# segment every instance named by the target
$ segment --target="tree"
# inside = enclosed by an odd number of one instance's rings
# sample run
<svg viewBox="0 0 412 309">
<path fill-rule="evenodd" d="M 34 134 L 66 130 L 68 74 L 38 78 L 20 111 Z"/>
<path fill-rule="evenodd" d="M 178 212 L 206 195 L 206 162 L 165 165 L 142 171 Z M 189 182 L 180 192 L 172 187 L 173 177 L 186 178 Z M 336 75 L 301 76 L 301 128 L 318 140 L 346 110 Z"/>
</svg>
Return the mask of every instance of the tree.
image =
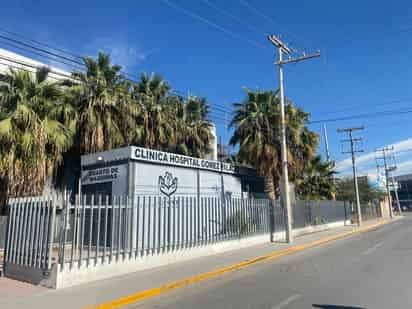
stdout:
<svg viewBox="0 0 412 309">
<path fill-rule="evenodd" d="M 246 99 L 241 103 L 234 104 L 235 108 L 235 114 L 231 122 L 231 127 L 235 129 L 229 143 L 239 146 L 238 156 L 239 161 L 255 168 L 260 175 L 264 176 L 265 180 L 265 189 L 270 199 L 275 199 L 279 192 L 279 182 L 281 174 L 280 129 L 280 102 L 278 91 L 255 91 L 247 90 Z M 289 101 L 287 101 L 285 109 L 286 123 L 287 128 L 288 168 L 290 175 L 290 180 L 294 181 L 302 175 L 306 162 L 314 157 L 318 144 L 318 137 L 316 133 L 310 131 L 305 125 L 309 117 L 309 115 Z"/>
<path fill-rule="evenodd" d="M 149 148 L 174 152 L 187 155 L 202 157 L 208 152 L 211 139 L 214 137 L 211 134 L 211 125 L 207 118 L 209 110 L 206 99 L 190 96 L 185 100 L 181 97 L 170 93 L 171 86 L 159 75 L 153 73 L 150 77 L 145 73 L 143 73 L 138 84 L 133 85 L 133 99 L 138 104 L 140 113 L 136 117 L 137 126 L 135 144 Z"/>
<path fill-rule="evenodd" d="M 209 109 L 206 99 L 192 96 L 189 96 L 185 103 L 183 122 L 183 129 L 179 135 L 179 144 L 183 145 L 187 148 L 186 153 L 189 155 L 197 157 L 204 157 L 206 153 L 210 152 L 210 145 L 215 138 L 211 132 L 211 124 L 208 119 Z"/>
<path fill-rule="evenodd" d="M 245 100 L 241 103 L 234 103 L 235 113 L 230 125 L 235 130 L 230 140 L 231 145 L 239 145 L 238 157 L 240 162 L 245 163 L 255 168 L 260 175 L 264 176 L 265 182 L 265 190 L 271 199 L 275 199 L 276 195 L 275 186 L 278 182 L 279 176 L 280 155 L 279 134 L 279 123 L 280 119 L 279 114 L 279 101 L 277 97 L 277 92 L 265 91 L 267 92 L 258 91 L 256 92 L 247 90 Z"/>
<path fill-rule="evenodd" d="M 296 185 L 296 192 L 299 197 L 303 199 L 309 200 L 332 199 L 334 198 L 336 192 L 336 188 L 333 181 L 333 175 L 335 174 L 333 162 L 328 162 L 322 161 L 321 155 L 320 157 L 319 155 L 312 158 L 307 164 L 301 177 L 297 178 L 295 183 Z"/>
<path fill-rule="evenodd" d="M 97 59 L 87 57 L 83 59 L 86 68 L 86 72 L 74 72 L 72 75 L 74 80 L 71 84 L 69 96 L 76 102 L 79 115 L 79 146 L 81 154 L 102 151 L 121 146 L 126 143 L 125 132 L 130 129 L 124 124 L 130 124 L 130 118 L 137 113 L 136 105 L 130 104 L 129 84 L 124 79 L 120 72 L 121 66 L 111 64 L 110 56 L 99 52 Z"/>
<path fill-rule="evenodd" d="M 136 144 L 142 146 L 153 149 L 164 150 L 169 143 L 173 143 L 175 139 L 173 128 L 173 123 L 169 122 L 170 118 L 171 118 L 169 112 L 176 112 L 168 105 L 169 101 L 168 92 L 170 87 L 166 81 L 160 76 L 156 74 L 152 74 L 149 78 L 146 73 L 143 73 L 140 78 L 140 82 L 132 86 L 133 89 L 132 94 L 133 99 L 139 107 L 139 113 L 136 117 L 137 126 L 136 130 L 135 139 Z"/>
<path fill-rule="evenodd" d="M 381 200 L 385 194 L 385 193 L 376 188 L 368 182 L 367 177 L 358 177 L 358 181 L 359 197 L 361 203 L 366 203 L 370 202 L 374 200 Z M 353 181 L 353 177 L 349 177 L 336 180 L 336 188 L 337 186 L 336 195 L 336 200 L 351 201 L 355 202 L 355 195 Z"/>
<path fill-rule="evenodd" d="M 47 179 L 55 174 L 57 168 L 62 162 L 63 154 L 72 144 L 76 126 L 77 113 L 64 99 L 61 87 L 57 83 L 48 81 L 49 68 L 39 68 L 36 73 L 20 70 L 12 70 L 3 77 L 0 86 L 0 177 L 2 179 L 3 187 L 7 187 L 8 196 L 18 196 L 37 195 L 41 193 Z"/>
</svg>

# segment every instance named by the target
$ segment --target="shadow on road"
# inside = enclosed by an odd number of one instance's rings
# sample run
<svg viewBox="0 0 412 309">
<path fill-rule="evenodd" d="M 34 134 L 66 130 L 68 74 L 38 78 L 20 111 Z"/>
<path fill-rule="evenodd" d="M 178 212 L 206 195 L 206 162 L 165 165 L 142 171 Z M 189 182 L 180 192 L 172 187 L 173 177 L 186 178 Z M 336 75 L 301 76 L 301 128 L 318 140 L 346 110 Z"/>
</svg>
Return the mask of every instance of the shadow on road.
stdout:
<svg viewBox="0 0 412 309">
<path fill-rule="evenodd" d="M 365 309 L 367 308 L 361 307 L 347 306 L 337 305 L 317 304 L 313 304 L 313 308 L 330 309 Z"/>
</svg>

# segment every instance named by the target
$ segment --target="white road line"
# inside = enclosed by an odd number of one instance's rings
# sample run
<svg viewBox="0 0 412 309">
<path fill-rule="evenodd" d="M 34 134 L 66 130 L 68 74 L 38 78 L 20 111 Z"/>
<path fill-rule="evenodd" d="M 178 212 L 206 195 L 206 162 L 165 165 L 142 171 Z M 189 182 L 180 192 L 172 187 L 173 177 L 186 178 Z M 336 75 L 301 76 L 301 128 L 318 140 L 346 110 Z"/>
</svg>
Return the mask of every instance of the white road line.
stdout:
<svg viewBox="0 0 412 309">
<path fill-rule="evenodd" d="M 361 253 L 361 255 L 367 255 L 371 253 L 383 245 L 383 242 L 379 242 L 381 243 L 378 243 L 372 247 L 368 248 L 368 249 Z"/>
<path fill-rule="evenodd" d="M 294 301 L 302 297 L 301 296 L 300 294 L 295 294 L 284 300 L 280 303 L 275 306 L 271 307 L 271 309 L 280 309 L 288 305 Z"/>
</svg>

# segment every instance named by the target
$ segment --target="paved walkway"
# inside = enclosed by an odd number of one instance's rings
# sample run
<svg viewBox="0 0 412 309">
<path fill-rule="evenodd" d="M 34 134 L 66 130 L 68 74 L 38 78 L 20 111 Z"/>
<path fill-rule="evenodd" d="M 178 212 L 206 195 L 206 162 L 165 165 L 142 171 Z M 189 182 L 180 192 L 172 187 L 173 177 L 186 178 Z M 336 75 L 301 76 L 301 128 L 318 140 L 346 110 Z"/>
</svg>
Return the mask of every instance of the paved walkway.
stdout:
<svg viewBox="0 0 412 309">
<path fill-rule="evenodd" d="M 4 278 L 0 278 L 0 308 L 82 308 L 108 302 L 143 290 L 160 286 L 172 282 L 234 264 L 263 255 L 312 242 L 327 237 L 354 230 L 355 226 L 346 226 L 331 230 L 298 237 L 292 245 L 284 243 L 271 243 L 254 246 L 221 254 L 205 257 L 139 272 L 59 290 L 50 290 Z M 371 220 L 364 225 L 372 225 L 381 221 Z"/>
</svg>

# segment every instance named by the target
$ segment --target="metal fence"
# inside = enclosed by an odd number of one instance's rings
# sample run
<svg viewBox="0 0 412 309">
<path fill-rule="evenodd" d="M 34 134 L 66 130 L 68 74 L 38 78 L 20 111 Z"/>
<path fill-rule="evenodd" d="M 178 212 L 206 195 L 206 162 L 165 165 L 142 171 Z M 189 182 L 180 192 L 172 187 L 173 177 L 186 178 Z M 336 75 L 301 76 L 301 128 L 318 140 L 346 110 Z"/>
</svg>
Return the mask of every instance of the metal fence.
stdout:
<svg viewBox="0 0 412 309">
<path fill-rule="evenodd" d="M 374 203 L 370 203 L 366 204 L 361 204 L 361 212 L 362 218 L 364 221 L 377 218 L 382 216 L 379 205 L 378 205 Z"/>
<path fill-rule="evenodd" d="M 4 261 L 5 265 L 12 264 L 41 269 L 50 269 L 51 265 L 54 228 L 55 225 L 56 207 L 55 199 L 47 197 L 33 197 L 29 198 L 22 198 L 10 199 L 9 204 L 9 212 L 7 230 L 6 247 Z"/>
<path fill-rule="evenodd" d="M 351 219 L 351 212 L 349 203 L 341 201 L 313 201 L 297 200 L 294 204 L 292 209 L 293 215 L 293 228 L 302 228 L 308 226 L 313 226 L 330 223 L 339 222 L 345 221 Z"/>
<path fill-rule="evenodd" d="M 7 231 L 5 265 L 15 265 L 40 269 L 51 269 L 52 263 L 58 263 L 61 270 L 69 268 L 101 264 L 170 253 L 256 235 L 267 235 L 285 231 L 285 216 L 279 202 L 273 203 L 266 199 L 252 199 L 208 197 L 186 196 L 169 198 L 158 196 L 139 196 L 133 200 L 128 198 L 99 196 L 82 196 L 80 199 L 77 195 L 70 203 L 69 197 L 43 197 L 10 199 Z M 349 211 L 343 202 L 317 201 L 298 201 L 293 208 L 294 228 L 342 221 L 349 218 Z"/>
<path fill-rule="evenodd" d="M 222 200 L 216 197 L 178 197 L 168 198 L 156 196 L 139 196 L 134 202 L 127 198 L 87 197 L 83 196 L 81 201 L 77 196 L 75 204 L 68 204 L 61 215 L 59 239 L 59 262 L 62 269 L 76 265 L 88 264 L 95 264 L 166 253 L 249 236 L 269 233 L 272 228 L 283 229 L 283 212 L 278 205 L 272 210 L 268 199 L 250 199 L 230 198 Z M 275 221 L 270 219 L 274 209 L 277 218 Z"/>
</svg>

